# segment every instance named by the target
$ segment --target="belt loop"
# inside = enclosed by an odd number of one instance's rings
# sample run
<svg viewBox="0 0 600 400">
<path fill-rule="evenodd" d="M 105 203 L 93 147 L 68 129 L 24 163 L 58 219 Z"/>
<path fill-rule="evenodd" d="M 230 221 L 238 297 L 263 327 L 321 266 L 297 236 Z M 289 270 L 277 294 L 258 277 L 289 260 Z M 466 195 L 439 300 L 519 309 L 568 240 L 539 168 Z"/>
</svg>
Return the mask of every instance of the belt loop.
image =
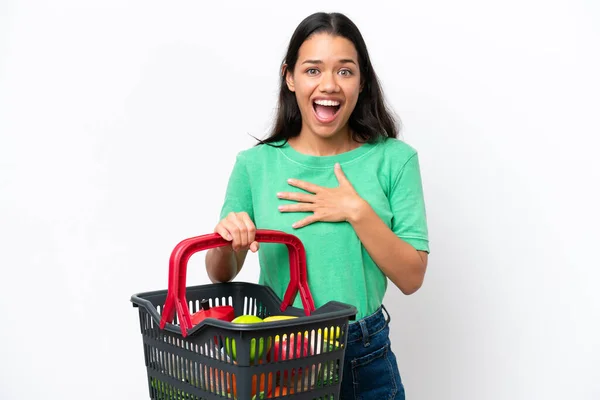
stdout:
<svg viewBox="0 0 600 400">
<path fill-rule="evenodd" d="M 384 311 L 387 317 L 386 319 L 386 323 L 388 326 L 391 321 L 391 316 L 383 304 L 381 306 L 383 311 Z"/>
<path fill-rule="evenodd" d="M 362 335 L 363 343 L 364 347 L 368 347 L 370 345 L 369 338 L 369 333 L 366 325 L 366 321 L 363 319 L 362 319 L 358 321 L 360 326 Z"/>
</svg>

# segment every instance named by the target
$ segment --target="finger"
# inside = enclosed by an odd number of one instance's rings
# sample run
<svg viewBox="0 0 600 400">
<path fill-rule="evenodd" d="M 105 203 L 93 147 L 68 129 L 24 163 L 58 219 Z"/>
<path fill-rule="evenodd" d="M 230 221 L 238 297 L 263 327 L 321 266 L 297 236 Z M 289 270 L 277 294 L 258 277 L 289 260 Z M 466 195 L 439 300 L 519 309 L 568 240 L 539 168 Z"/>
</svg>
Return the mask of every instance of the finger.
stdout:
<svg viewBox="0 0 600 400">
<path fill-rule="evenodd" d="M 245 213 L 240 213 L 239 215 L 246 228 L 247 233 L 246 236 L 246 245 L 248 245 L 255 241 L 255 236 L 256 230 L 255 226 L 253 222 L 247 213 L 243 212 Z"/>
<path fill-rule="evenodd" d="M 312 215 L 307 217 L 293 224 L 292 227 L 296 229 L 304 227 L 318 221 L 319 220 L 318 217 L 315 217 L 314 214 Z"/>
<path fill-rule="evenodd" d="M 281 192 L 276 195 L 281 199 L 291 200 L 295 201 L 307 203 L 313 203 L 316 196 L 309 194 L 294 192 Z"/>
<path fill-rule="evenodd" d="M 288 179 L 288 183 L 292 186 L 294 186 L 311 193 L 317 193 L 321 188 L 320 186 L 307 182 L 295 179 Z"/>
<path fill-rule="evenodd" d="M 255 241 L 253 242 L 252 242 L 250 246 L 250 250 L 255 253 L 256 252 L 258 251 L 260 246 L 259 243 L 260 242 Z"/>
<path fill-rule="evenodd" d="M 244 220 L 240 218 L 239 217 L 236 221 L 237 229 L 238 227 L 239 243 L 239 247 L 242 248 L 246 248 L 250 244 L 248 240 L 248 228 Z"/>
<path fill-rule="evenodd" d="M 219 223 L 215 228 L 215 233 L 217 233 L 224 239 L 228 241 L 230 241 L 233 239 L 231 235 L 227 229 L 226 229 L 222 223 Z"/>
<path fill-rule="evenodd" d="M 226 229 L 230 232 L 233 237 L 232 245 L 234 250 L 238 251 L 242 247 L 248 246 L 247 239 L 246 225 L 239 219 L 235 213 L 232 215 L 230 214 L 225 221 L 225 225 Z"/>
<path fill-rule="evenodd" d="M 295 203 L 297 204 L 292 204 L 282 205 L 278 207 L 279 211 L 284 212 L 307 212 L 314 211 L 314 204 L 310 203 Z"/>
<path fill-rule="evenodd" d="M 338 163 L 336 163 L 334 168 L 334 172 L 339 184 L 348 183 L 350 183 L 349 182 L 341 167 L 342 166 Z"/>
<path fill-rule="evenodd" d="M 235 224 L 234 224 L 229 220 L 223 220 L 222 224 L 224 228 L 229 234 L 231 238 L 230 240 L 232 248 L 236 251 L 238 250 L 239 242 L 240 244 L 239 234 L 239 230 Z"/>
</svg>

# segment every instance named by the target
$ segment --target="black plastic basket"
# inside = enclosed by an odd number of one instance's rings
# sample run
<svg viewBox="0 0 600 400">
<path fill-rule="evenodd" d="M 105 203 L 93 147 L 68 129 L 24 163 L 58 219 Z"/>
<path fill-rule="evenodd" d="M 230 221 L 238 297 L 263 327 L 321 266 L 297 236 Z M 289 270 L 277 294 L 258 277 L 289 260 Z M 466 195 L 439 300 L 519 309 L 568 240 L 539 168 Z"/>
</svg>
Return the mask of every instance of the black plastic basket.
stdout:
<svg viewBox="0 0 600 400">
<path fill-rule="evenodd" d="M 303 246 L 297 237 L 277 231 L 258 230 L 256 237 L 259 242 L 285 243 L 289 248 L 291 282 L 282 302 L 269 287 L 250 283 L 235 282 L 186 287 L 185 280 L 188 259 L 195 252 L 229 244 L 218 235 L 214 234 L 187 239 L 178 244 L 171 256 L 169 279 L 169 290 L 141 293 L 130 297 L 134 307 L 138 307 L 148 379 L 150 398 L 164 400 L 236 399 L 241 400 L 280 398 L 309 399 L 339 399 L 348 324 L 356 315 L 356 307 L 333 301 L 315 310 L 306 281 L 306 266 Z M 233 307 L 235 315 L 253 315 L 263 318 L 275 315 L 285 315 L 298 317 L 281 321 L 241 324 L 208 318 L 196 325 L 191 324 L 189 314 L 200 310 L 203 300 L 208 300 L 210 307 L 228 305 Z M 302 295 L 304 310 L 291 306 L 297 291 Z"/>
</svg>

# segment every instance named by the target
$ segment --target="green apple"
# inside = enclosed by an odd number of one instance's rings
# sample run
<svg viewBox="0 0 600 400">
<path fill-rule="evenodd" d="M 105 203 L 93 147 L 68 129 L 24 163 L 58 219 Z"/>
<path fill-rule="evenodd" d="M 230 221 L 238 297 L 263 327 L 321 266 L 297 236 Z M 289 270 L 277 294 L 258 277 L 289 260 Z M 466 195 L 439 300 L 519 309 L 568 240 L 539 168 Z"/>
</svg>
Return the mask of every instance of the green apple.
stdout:
<svg viewBox="0 0 600 400">
<path fill-rule="evenodd" d="M 232 320 L 231 322 L 234 323 L 242 324 L 257 323 L 263 322 L 263 319 L 257 316 L 253 315 L 240 315 Z"/>
<path fill-rule="evenodd" d="M 230 322 L 240 324 L 245 324 L 262 323 L 263 319 L 257 316 L 253 315 L 242 315 L 235 318 Z M 237 357 L 235 339 L 226 338 L 225 347 L 227 354 L 231 357 L 233 361 L 237 361 Z M 251 339 L 251 344 L 250 361 L 254 362 L 256 355 L 256 339 Z M 258 348 L 258 358 L 261 357 L 264 351 L 264 339 L 260 337 Z"/>
</svg>

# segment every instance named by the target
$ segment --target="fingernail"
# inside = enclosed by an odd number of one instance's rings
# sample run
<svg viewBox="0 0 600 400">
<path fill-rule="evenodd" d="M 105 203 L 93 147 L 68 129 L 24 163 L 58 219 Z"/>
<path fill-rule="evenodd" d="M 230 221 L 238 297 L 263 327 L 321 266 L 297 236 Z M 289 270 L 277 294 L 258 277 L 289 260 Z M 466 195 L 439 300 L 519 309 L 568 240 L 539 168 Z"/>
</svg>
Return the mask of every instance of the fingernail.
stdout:
<svg viewBox="0 0 600 400">
<path fill-rule="evenodd" d="M 280 211 L 284 210 L 284 206 L 279 206 L 278 209 Z"/>
<path fill-rule="evenodd" d="M 283 195 L 283 193 L 279 192 L 278 194 L 277 192 L 277 197 L 282 197 Z"/>
<path fill-rule="evenodd" d="M 295 222 L 292 226 L 293 228 L 297 228 L 298 224 L 296 223 Z"/>
<path fill-rule="evenodd" d="M 293 183 L 294 181 L 295 180 L 291 178 L 286 181 L 289 183 Z"/>
</svg>

